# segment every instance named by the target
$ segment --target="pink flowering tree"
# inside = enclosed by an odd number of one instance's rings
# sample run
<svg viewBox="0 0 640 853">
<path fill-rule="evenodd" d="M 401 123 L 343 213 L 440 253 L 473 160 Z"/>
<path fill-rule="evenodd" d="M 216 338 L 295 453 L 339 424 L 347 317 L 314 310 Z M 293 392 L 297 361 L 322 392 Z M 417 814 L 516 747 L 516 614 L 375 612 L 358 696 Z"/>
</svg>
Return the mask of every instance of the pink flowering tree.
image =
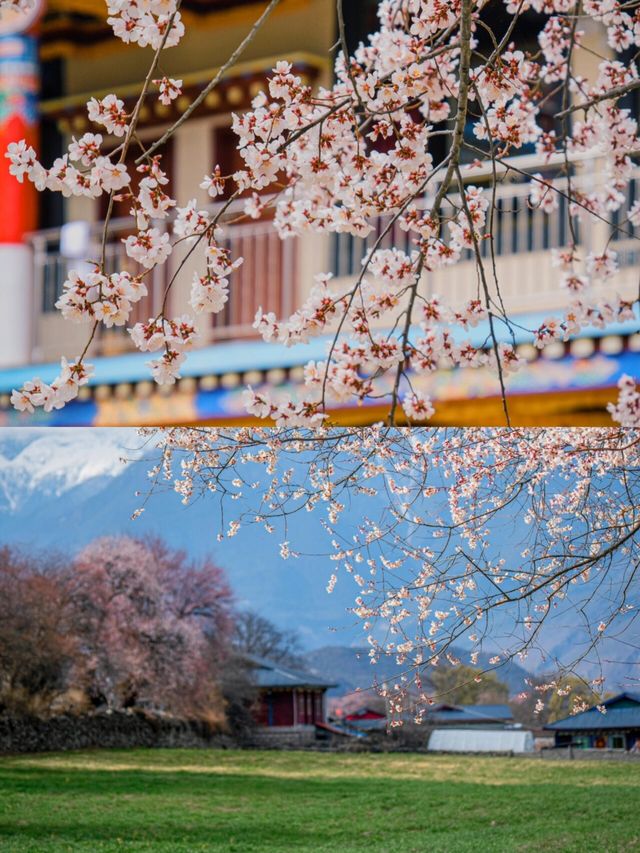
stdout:
<svg viewBox="0 0 640 853">
<path fill-rule="evenodd" d="M 181 81 L 155 75 L 161 53 L 184 36 L 178 0 L 108 2 L 108 20 L 117 38 L 154 49 L 153 58 L 138 101 L 129 113 L 116 93 L 88 101 L 86 114 L 97 130 L 72 141 L 66 154 L 47 165 L 24 142 L 12 144 L 7 153 L 15 179 L 32 181 L 41 191 L 108 198 L 105 238 L 116 198 L 129 201 L 133 232 L 125 240 L 126 252 L 140 269 L 107 274 L 104 248 L 91 267 L 70 273 L 57 306 L 66 318 L 87 326 L 87 347 L 71 361 L 62 358 L 60 375 L 50 386 L 35 379 L 12 393 L 17 409 L 58 408 L 74 397 L 92 373 L 85 357 L 98 328 L 127 325 L 134 305 L 146 299 L 149 276 L 183 242 L 189 247 L 180 269 L 192 264 L 191 315 L 168 317 L 166 297 L 158 314 L 128 328 L 137 349 L 154 354 L 148 365 L 157 383 L 173 383 L 196 340 L 196 314 L 223 310 L 240 259 L 224 246 L 229 222 L 273 212 L 273 226 L 284 241 L 312 232 L 367 238 L 378 224 L 380 232 L 364 258 L 359 274 L 344 287 L 319 274 L 305 302 L 290 316 L 278 317 L 256 305 L 255 327 L 265 340 L 294 346 L 320 335 L 328 337 L 326 358 L 306 365 L 303 395 L 286 399 L 245 391 L 248 412 L 286 427 L 326 424 L 330 404 L 387 399 L 389 423 L 429 420 L 434 408 L 428 396 L 412 387 L 411 377 L 443 366 L 490 367 L 499 380 L 509 424 L 505 378 L 523 363 L 512 341 L 515 326 L 496 268 L 497 188 L 507 178 L 529 183 L 529 205 L 551 215 L 562 204 L 567 243 L 556 251 L 557 285 L 565 306 L 537 328 L 520 329 L 537 348 L 568 339 L 584 327 L 634 318 L 634 298 L 617 290 L 619 259 L 611 244 L 616 234 L 635 239 L 633 227 L 640 224 L 640 202 L 628 204 L 630 175 L 639 147 L 637 121 L 621 100 L 640 86 L 636 60 L 627 61 L 625 52 L 640 47 L 640 4 L 635 0 L 505 0 L 500 26 L 491 26 L 485 2 L 476 0 L 380 0 L 378 30 L 349 56 L 340 0 L 337 4 L 339 42 L 333 86 L 316 90 L 300 81 L 287 62 L 278 62 L 266 90 L 254 99 L 251 110 L 232 118 L 244 167 L 227 176 L 214 163 L 201 184 L 213 198 L 225 192 L 229 198 L 215 210 L 199 210 L 194 200 L 171 198 L 159 150 L 242 54 L 279 0 L 271 0 L 229 60 L 175 123 L 154 142 L 141 143 L 136 132 L 144 99 L 154 93 L 165 105 L 181 93 Z M 448 268 L 453 283 L 458 262 L 474 257 L 478 275 L 469 292 L 450 297 L 432 292 L 431 275 Z M 613 418 L 628 426 L 639 424 L 640 410 L 634 378 L 622 379 L 619 400 L 610 407 Z M 585 25 L 600 26 L 612 55 L 597 57 L 595 76 L 588 79 L 578 71 L 579 59 L 594 52 L 583 40 Z M 575 175 L 595 157 L 602 164 L 603 184 L 587 190 Z M 528 146 L 553 170 L 553 177 L 524 167 L 516 156 Z M 472 344 L 466 333 L 482 320 L 489 330 L 483 345 Z M 593 246 L 579 246 L 577 229 L 596 225 Z M 128 173 L 124 159 L 134 150 L 138 175 Z M 120 143 L 109 153 L 103 149 L 103 132 Z M 552 129 L 544 117 L 547 104 L 556 103 Z M 0 6 L 28 6 L 30 0 L 0 0 Z M 536 39 L 522 43 L 522 33 L 534 27 Z M 387 244 L 402 231 L 402 245 Z M 171 217 L 171 231 L 158 227 Z"/>
<path fill-rule="evenodd" d="M 223 511 L 218 518 L 220 538 L 240 535 L 247 525 L 262 525 L 274 538 L 274 549 L 295 568 L 309 554 L 327 556 L 327 593 L 346 583 L 354 592 L 350 615 L 360 624 L 373 664 L 382 656 L 392 656 L 403 669 L 403 676 L 384 690 L 397 714 L 411 702 L 418 722 L 435 696 L 429 675 L 437 665 L 476 667 L 481 663 L 500 678 L 500 667 L 514 659 L 559 676 L 531 686 L 540 710 L 548 693 L 562 695 L 567 674 L 576 671 L 592 690 L 602 691 L 604 664 L 612 658 L 629 660 L 629 688 L 640 679 L 637 624 L 640 602 L 640 433 L 633 429 L 394 429 L 380 425 L 365 429 L 174 429 L 162 431 L 163 464 L 154 472 L 158 483 L 169 480 L 186 503 L 203 491 L 217 493 Z M 317 515 L 317 529 L 313 536 L 295 520 L 309 512 Z"/>
<path fill-rule="evenodd" d="M 207 561 L 199 565 L 190 563 L 183 552 L 172 551 L 158 541 L 144 542 L 124 537 L 111 537 L 95 541 L 82 551 L 68 575 L 67 592 L 73 627 L 80 648 L 79 667 L 84 671 L 83 680 L 94 701 L 115 709 L 138 706 L 185 715 L 221 715 L 221 699 L 217 693 L 215 663 L 229 638 L 231 594 L 220 568 Z"/>
</svg>

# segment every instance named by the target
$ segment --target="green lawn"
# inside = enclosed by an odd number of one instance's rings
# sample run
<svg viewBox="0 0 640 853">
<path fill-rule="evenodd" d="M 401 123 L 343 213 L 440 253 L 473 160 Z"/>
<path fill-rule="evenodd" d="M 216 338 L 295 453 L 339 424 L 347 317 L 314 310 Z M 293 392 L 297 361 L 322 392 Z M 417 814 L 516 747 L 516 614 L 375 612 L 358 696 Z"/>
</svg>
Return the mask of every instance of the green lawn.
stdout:
<svg viewBox="0 0 640 853">
<path fill-rule="evenodd" d="M 137 750 L 88 752 L 0 758 L 0 851 L 186 851 L 332 851 L 385 851 L 511 853 L 518 851 L 640 851 L 640 763 L 550 761 L 417 755 L 332 754 L 246 751 Z"/>
</svg>

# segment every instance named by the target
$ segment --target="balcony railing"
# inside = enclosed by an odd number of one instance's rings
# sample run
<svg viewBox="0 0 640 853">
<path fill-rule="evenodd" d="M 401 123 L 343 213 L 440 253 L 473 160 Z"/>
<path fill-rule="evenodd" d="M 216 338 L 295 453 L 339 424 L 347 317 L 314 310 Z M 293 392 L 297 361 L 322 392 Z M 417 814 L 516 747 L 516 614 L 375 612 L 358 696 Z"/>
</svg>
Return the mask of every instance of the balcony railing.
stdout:
<svg viewBox="0 0 640 853">
<path fill-rule="evenodd" d="M 292 239 L 280 240 L 271 221 L 231 225 L 226 231 L 225 247 L 230 250 L 231 259 L 244 258 L 244 263 L 231 275 L 228 301 L 221 312 L 212 316 L 212 339 L 230 339 L 256 335 L 253 324 L 257 308 L 261 306 L 264 311 L 274 311 L 278 317 L 287 316 L 295 310 L 296 276 L 296 242 Z"/>
<path fill-rule="evenodd" d="M 234 258 L 242 256 L 245 262 L 232 276 L 228 302 L 223 311 L 211 318 L 209 340 L 236 339 L 255 335 L 252 325 L 257 306 L 283 317 L 296 308 L 310 282 L 300 280 L 303 259 L 308 277 L 309 257 L 300 258 L 299 240 L 279 240 L 270 220 L 229 225 L 225 229 L 226 244 Z M 536 303 L 541 292 L 558 288 L 547 267 L 548 286 L 541 279 L 540 254 L 569 243 L 567 200 L 560 195 L 558 208 L 549 215 L 529 205 L 530 182 L 508 180 L 518 173 L 502 170 L 496 190 L 493 220 L 493 246 L 502 277 L 514 279 L 511 286 L 524 311 Z M 52 312 L 68 272 L 83 262 L 70 256 L 65 246 L 65 230 L 53 229 L 32 234 L 37 310 L 40 315 Z M 640 196 L 640 168 L 635 168 L 627 188 L 627 199 L 621 210 L 610 215 L 614 230 L 592 217 L 576 233 L 586 252 L 601 247 L 609 236 L 623 266 L 632 266 L 640 261 L 640 230 L 626 221 L 628 210 Z M 304 252 L 311 250 L 320 272 L 328 262 L 336 278 L 352 277 L 360 272 L 363 258 L 390 223 L 389 217 L 380 217 L 372 233 L 364 240 L 344 233 L 315 238 L 317 250 L 307 241 Z M 158 313 L 166 287 L 181 257 L 177 255 L 149 275 L 150 302 L 135 308 L 133 323 Z M 122 239 L 131 232 L 131 220 L 114 220 L 110 225 L 106 248 L 106 270 L 138 270 L 137 265 L 126 256 Z M 472 276 L 475 282 L 475 263 L 469 250 L 454 273 L 445 269 L 446 281 L 436 283 L 453 300 L 467 293 Z M 571 187 L 589 192 L 605 182 L 594 161 L 576 165 Z M 551 179 L 561 161 L 544 162 L 533 156 L 517 157 L 512 162 L 528 173 L 538 172 Z M 393 223 L 381 242 L 382 247 L 395 246 L 410 252 L 413 238 Z M 100 223 L 86 226 L 87 236 L 82 257 L 100 257 L 102 234 Z M 491 179 L 491 170 L 467 170 L 467 181 L 479 186 Z M 447 217 L 459 200 L 454 195 L 442 205 L 442 214 Z M 553 181 L 560 190 L 567 190 L 567 177 Z M 490 252 L 489 240 L 483 240 L 482 255 L 488 259 Z M 430 197 L 421 200 L 425 209 L 430 209 Z M 122 335 L 120 348 L 126 347 L 126 338 Z M 593 228 L 601 228 L 597 236 Z"/>
<path fill-rule="evenodd" d="M 504 168 L 492 197 L 495 202 L 492 227 L 494 257 L 503 257 L 526 253 L 542 252 L 568 245 L 572 239 L 568 222 L 568 201 L 565 195 L 558 195 L 558 207 L 549 214 L 531 206 L 529 199 L 532 184 L 521 176 L 519 180 L 507 180 Z M 352 277 L 361 271 L 363 259 L 382 236 L 380 248 L 396 247 L 410 253 L 416 234 L 405 232 L 388 215 L 376 219 L 374 230 L 365 239 L 342 233 L 333 235 L 332 246 L 333 273 L 337 277 Z M 612 242 L 623 267 L 637 264 L 640 257 L 640 229 L 626 221 L 628 211 L 640 196 L 640 168 L 636 167 L 626 188 L 626 201 L 619 210 L 610 214 Z M 532 174 L 538 172 L 561 192 L 567 194 L 569 179 L 556 176 L 562 160 L 555 158 L 548 162 L 529 155 L 512 159 L 515 166 Z M 591 161 L 581 164 L 575 157 L 576 168 L 570 178 L 572 191 L 592 192 L 604 178 Z M 589 244 L 595 220 L 582 224 L 574 221 L 574 233 L 577 241 L 591 248 Z M 466 183 L 483 187 L 492 176 L 491 169 L 467 170 Z M 445 218 L 461 207 L 459 194 L 451 194 L 440 207 L 440 215 Z M 435 192 L 416 202 L 419 209 L 431 211 Z M 482 258 L 488 258 L 492 252 L 490 242 L 484 239 L 480 245 Z M 472 261 L 474 257 L 472 250 L 465 250 L 461 260 Z"/>
<path fill-rule="evenodd" d="M 281 316 L 294 311 L 296 275 L 296 246 L 293 240 L 280 240 L 270 220 L 232 225 L 225 229 L 224 246 L 229 249 L 233 259 L 244 257 L 244 263 L 232 274 L 228 301 L 222 311 L 211 316 L 210 340 L 233 339 L 256 335 L 252 327 L 258 305 Z M 68 226 L 34 233 L 30 239 L 33 248 L 36 309 L 38 315 L 52 314 L 70 270 L 86 267 L 85 258 L 100 259 L 102 248 L 102 228 L 100 224 L 73 223 Z M 135 305 L 131 317 L 131 323 L 145 320 L 159 313 L 166 289 L 179 264 L 180 254 L 163 265 L 153 269 L 145 279 L 149 293 L 149 299 Z M 108 274 L 118 271 L 139 272 L 140 268 L 126 253 L 123 241 L 132 232 L 130 219 L 117 219 L 110 222 L 105 248 L 105 269 Z M 98 349 L 122 349 L 128 346 L 124 328 L 117 327 L 106 332 L 98 342 Z M 76 247 L 66 248 L 67 229 L 76 225 L 83 226 L 85 232 L 80 240 L 82 251 Z M 179 286 L 190 288 L 191 264 L 183 274 L 189 281 Z M 194 264 L 202 266 L 201 255 L 195 255 Z"/>
</svg>

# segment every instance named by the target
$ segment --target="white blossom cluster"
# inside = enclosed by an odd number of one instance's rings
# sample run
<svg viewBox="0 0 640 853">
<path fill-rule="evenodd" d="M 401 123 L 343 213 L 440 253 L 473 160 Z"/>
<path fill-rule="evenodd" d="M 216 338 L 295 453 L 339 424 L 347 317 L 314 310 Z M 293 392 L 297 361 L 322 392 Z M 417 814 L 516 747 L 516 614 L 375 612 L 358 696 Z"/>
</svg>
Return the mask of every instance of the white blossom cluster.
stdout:
<svg viewBox="0 0 640 853">
<path fill-rule="evenodd" d="M 111 26 L 116 37 L 127 43 L 136 43 L 141 47 L 149 46 L 154 49 L 173 47 L 178 44 L 185 31 L 180 14 L 177 10 L 176 0 L 107 0 L 108 22 Z"/>
</svg>

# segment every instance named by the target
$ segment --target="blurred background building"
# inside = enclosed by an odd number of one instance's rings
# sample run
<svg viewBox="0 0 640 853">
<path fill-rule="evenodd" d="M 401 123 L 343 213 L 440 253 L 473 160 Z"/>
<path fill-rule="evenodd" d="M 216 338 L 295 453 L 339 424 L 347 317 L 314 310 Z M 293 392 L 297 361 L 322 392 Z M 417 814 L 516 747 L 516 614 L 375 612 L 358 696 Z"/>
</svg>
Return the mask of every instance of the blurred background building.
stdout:
<svg viewBox="0 0 640 853">
<path fill-rule="evenodd" d="M 229 301 L 223 313 L 201 317 L 201 347 L 189 356 L 177 386 L 162 389 L 150 382 L 146 355 L 133 352 L 125 329 L 103 329 L 90 350 L 97 373 L 78 399 L 55 413 L 16 414 L 9 405 L 10 391 L 35 375 L 48 382 L 56 375 L 60 354 L 75 358 L 85 345 L 87 327 L 64 321 L 54 307 L 69 269 L 98 254 L 105 199 L 63 198 L 58 194 L 37 194 L 9 176 L 7 160 L 0 162 L 0 423 L 68 425 L 247 423 L 241 400 L 243 387 L 269 385 L 275 394 L 301 384 L 304 362 L 325 356 L 326 339 L 289 349 L 257 340 L 252 324 L 257 305 L 283 316 L 303 302 L 317 272 L 332 271 L 337 279 L 355 276 L 364 254 L 386 223 L 382 219 L 367 241 L 344 234 L 280 241 L 268 220 L 231 225 L 225 230 L 233 256 L 243 255 L 245 263 L 232 277 Z M 528 365 L 509 380 L 513 424 L 607 424 L 606 403 L 615 397 L 615 385 L 622 372 L 640 376 L 640 339 L 637 322 L 585 331 L 569 343 L 551 345 L 541 354 L 527 343 L 527 332 L 562 307 L 564 298 L 551 265 L 551 249 L 568 244 L 566 203 L 548 216 L 528 204 L 529 187 L 510 176 L 499 183 L 494 231 L 497 275 L 504 304 L 518 322 L 512 333 Z M 0 26 L 0 147 L 24 135 L 37 142 L 45 166 L 63 153 L 71 137 L 92 130 L 85 110 L 88 97 L 114 92 L 132 106 L 147 71 L 151 51 L 123 44 L 110 32 L 103 0 L 49 0 L 28 21 L 8 17 Z M 278 59 L 289 59 L 295 72 L 314 85 L 331 85 L 336 28 L 335 0 L 283 0 L 241 59 L 164 148 L 164 165 L 179 205 L 196 196 L 199 205 L 213 207 L 199 184 L 218 162 L 226 174 L 240 165 L 230 115 L 248 108 Z M 152 92 L 141 111 L 141 139 L 156 138 L 180 116 L 238 44 L 266 4 L 252 0 L 185 0 L 181 9 L 187 32 L 180 45 L 163 53 L 160 73 L 184 80 L 184 94 L 167 107 Z M 436 400 L 435 424 L 502 424 L 504 418 L 497 380 L 488 369 L 442 370 L 414 382 Z M 476 268 L 470 255 L 455 268 L 430 275 L 425 285 L 446 300 L 459 301 L 476 291 Z M 618 284 L 626 298 L 636 298 L 638 253 L 630 225 L 610 238 L 623 268 Z M 109 271 L 133 268 L 121 242 L 132 226 L 124 203 L 109 228 L 107 254 Z M 344 2 L 351 48 L 375 28 L 376 0 Z M 133 320 L 146 319 L 157 311 L 168 280 L 184 256 L 178 251 L 152 275 L 150 300 Z M 573 185 L 592 190 L 606 180 L 597 160 L 575 163 Z M 176 315 L 187 310 L 192 271 L 187 264 L 171 291 L 169 313 Z M 342 423 L 369 423 L 382 417 L 386 407 L 369 404 L 335 411 Z M 610 229 L 596 222 L 580 229 L 579 240 L 585 247 L 604 248 Z M 530 150 L 518 157 L 518 167 L 552 176 L 559 164 L 540 162 Z M 604 31 L 587 23 L 585 42 L 601 53 L 608 53 Z M 491 0 L 486 13 L 497 27 L 504 25 L 504 3 Z M 592 77 L 597 58 L 588 51 L 579 52 L 580 72 Z M 394 226 L 385 242 L 409 249 L 406 234 Z M 481 324 L 470 336 L 475 345 L 487 343 L 488 329 Z M 628 206 L 638 198 L 638 167 L 630 184 Z M 519 40 L 540 29 L 525 18 Z M 490 171 L 474 170 L 473 184 L 490 180 Z M 559 107 L 550 99 L 546 108 L 549 128 Z M 624 222 L 625 210 L 614 215 L 614 223 Z"/>
</svg>

